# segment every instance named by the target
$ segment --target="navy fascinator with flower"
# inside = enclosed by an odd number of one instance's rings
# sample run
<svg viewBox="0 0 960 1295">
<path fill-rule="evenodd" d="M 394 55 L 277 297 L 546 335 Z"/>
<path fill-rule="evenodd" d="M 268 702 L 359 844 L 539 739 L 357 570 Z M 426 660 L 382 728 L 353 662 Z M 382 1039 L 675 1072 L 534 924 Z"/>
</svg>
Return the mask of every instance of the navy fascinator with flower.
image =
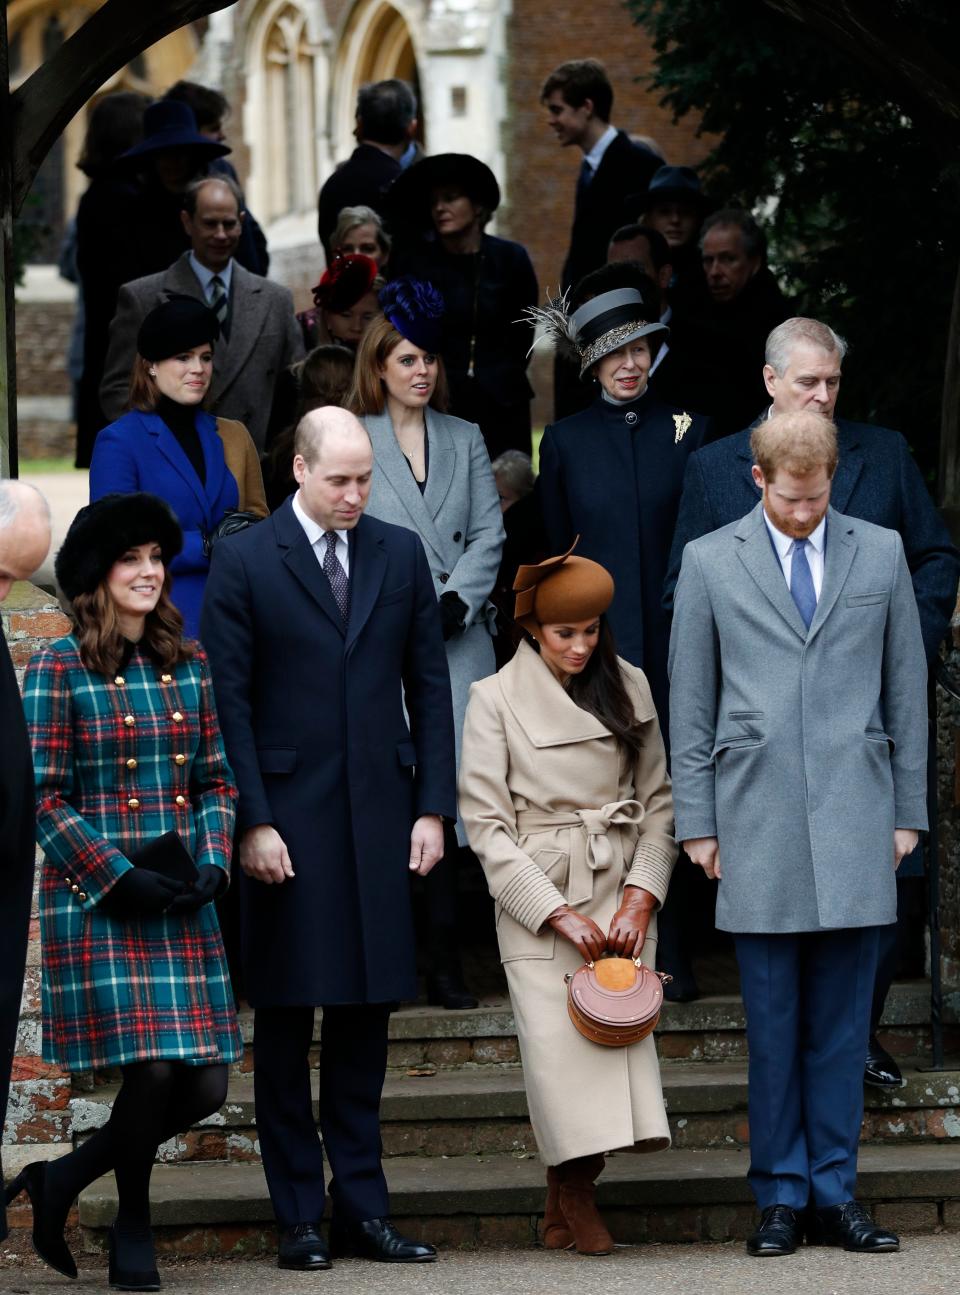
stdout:
<svg viewBox="0 0 960 1295">
<path fill-rule="evenodd" d="M 442 296 L 431 283 L 409 277 L 400 277 L 384 287 L 380 293 L 378 300 L 384 315 L 403 337 L 425 351 L 438 355 L 442 349 L 442 324 L 445 306 Z"/>
</svg>

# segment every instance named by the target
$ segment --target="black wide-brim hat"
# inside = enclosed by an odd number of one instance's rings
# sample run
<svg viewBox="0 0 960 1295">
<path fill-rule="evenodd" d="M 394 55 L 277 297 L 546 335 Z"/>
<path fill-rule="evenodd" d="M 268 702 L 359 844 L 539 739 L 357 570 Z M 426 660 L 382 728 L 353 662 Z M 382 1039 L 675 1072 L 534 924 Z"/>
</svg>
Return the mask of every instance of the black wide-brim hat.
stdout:
<svg viewBox="0 0 960 1295">
<path fill-rule="evenodd" d="M 144 135 L 141 141 L 119 156 L 117 164 L 122 166 L 146 159 L 158 153 L 188 149 L 209 160 L 227 155 L 232 151 L 230 147 L 201 134 L 198 130 L 194 113 L 188 104 L 172 100 L 162 99 L 146 107 L 144 115 Z"/>
<path fill-rule="evenodd" d="M 389 213 L 393 224 L 429 226 L 431 219 L 431 195 L 434 189 L 443 185 L 451 185 L 459 189 L 474 203 L 491 213 L 497 209 L 501 200 L 500 188 L 492 170 L 476 157 L 467 154 L 447 153 L 428 156 L 413 164 L 398 177 L 388 192 Z"/>
<path fill-rule="evenodd" d="M 182 550 L 183 539 L 181 527 L 170 506 L 156 495 L 144 491 L 126 494 L 114 493 L 106 495 L 81 509 L 74 518 L 55 560 L 56 579 L 65 596 L 71 601 L 82 593 L 92 593 L 102 582 L 115 562 L 130 548 L 149 543 L 157 543 L 160 547 L 165 566 Z"/>
</svg>

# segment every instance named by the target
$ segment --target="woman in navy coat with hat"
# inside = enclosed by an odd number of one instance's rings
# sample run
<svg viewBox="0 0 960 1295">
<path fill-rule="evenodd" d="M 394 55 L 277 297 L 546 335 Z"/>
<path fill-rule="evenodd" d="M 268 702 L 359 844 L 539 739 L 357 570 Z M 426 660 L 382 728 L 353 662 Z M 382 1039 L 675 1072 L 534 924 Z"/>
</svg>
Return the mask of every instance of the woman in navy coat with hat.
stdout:
<svg viewBox="0 0 960 1295">
<path fill-rule="evenodd" d="M 183 616 L 186 636 L 196 638 L 213 534 L 228 513 L 240 510 L 262 518 L 268 513 L 257 451 L 245 427 L 237 421 L 213 417 L 201 408 L 213 373 L 213 348 L 221 333 L 217 316 L 206 304 L 189 297 L 172 297 L 150 312 L 141 325 L 132 375 L 129 412 L 102 430 L 95 445 L 90 474 L 91 501 L 111 493 L 150 490 L 171 505 L 184 532 L 183 550 L 173 559 L 174 601 Z"/>
</svg>

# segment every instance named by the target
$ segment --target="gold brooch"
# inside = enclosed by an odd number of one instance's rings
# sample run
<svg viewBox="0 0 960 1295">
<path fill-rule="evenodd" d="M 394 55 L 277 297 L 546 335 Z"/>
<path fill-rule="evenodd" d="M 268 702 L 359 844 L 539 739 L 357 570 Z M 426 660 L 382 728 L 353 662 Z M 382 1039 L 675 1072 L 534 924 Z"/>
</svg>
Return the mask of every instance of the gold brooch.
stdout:
<svg viewBox="0 0 960 1295">
<path fill-rule="evenodd" d="M 692 418 L 687 412 L 672 415 L 675 426 L 675 444 L 679 444 L 692 423 Z"/>
</svg>

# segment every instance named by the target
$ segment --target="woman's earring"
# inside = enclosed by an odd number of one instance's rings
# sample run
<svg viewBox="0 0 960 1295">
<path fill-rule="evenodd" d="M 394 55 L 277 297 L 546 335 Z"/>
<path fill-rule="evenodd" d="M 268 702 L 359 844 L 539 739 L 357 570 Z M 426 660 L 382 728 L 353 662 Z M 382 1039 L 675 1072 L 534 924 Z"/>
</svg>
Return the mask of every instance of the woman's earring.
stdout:
<svg viewBox="0 0 960 1295">
<path fill-rule="evenodd" d="M 154 379 L 157 375 L 156 374 L 156 370 L 154 369 L 150 369 L 149 372 L 149 376 L 154 377 Z"/>
</svg>

